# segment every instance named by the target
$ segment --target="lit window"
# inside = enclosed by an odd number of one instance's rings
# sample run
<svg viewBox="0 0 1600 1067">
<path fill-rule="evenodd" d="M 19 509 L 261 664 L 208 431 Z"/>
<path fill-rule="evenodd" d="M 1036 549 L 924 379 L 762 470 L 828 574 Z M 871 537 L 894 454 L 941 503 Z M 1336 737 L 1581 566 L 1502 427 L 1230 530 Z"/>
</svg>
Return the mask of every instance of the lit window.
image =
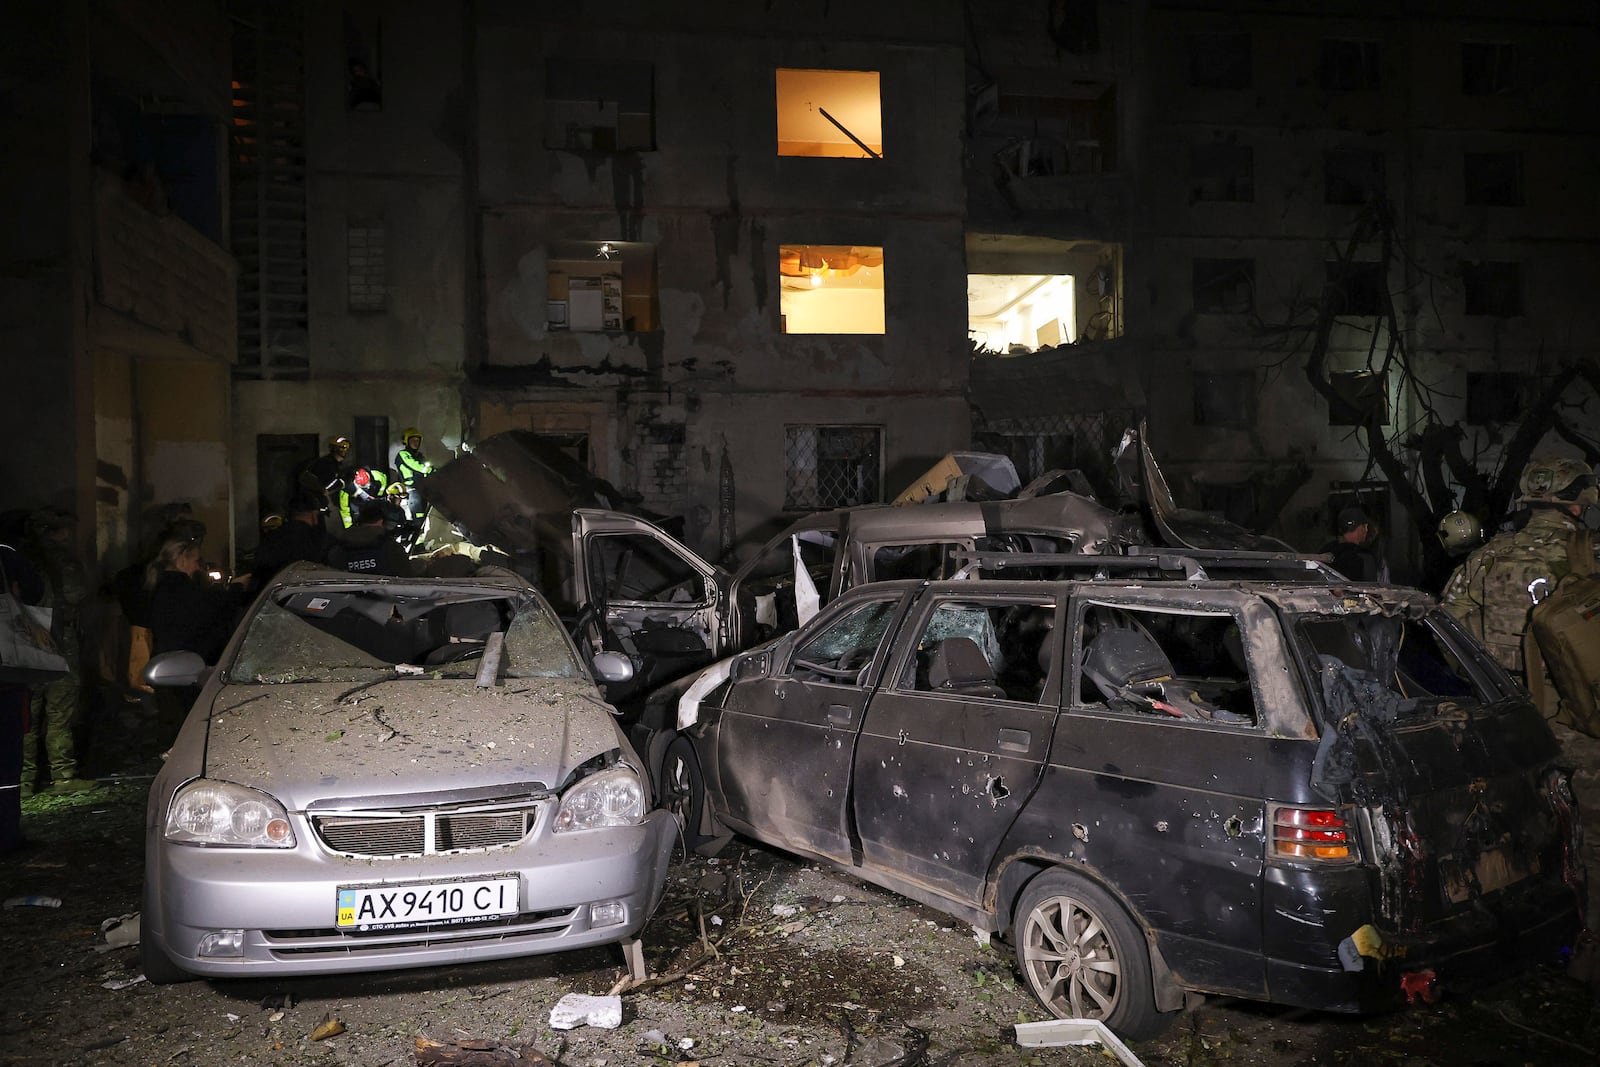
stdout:
<svg viewBox="0 0 1600 1067">
<path fill-rule="evenodd" d="M 883 144 L 878 71 L 778 69 L 776 73 L 777 149 L 780 156 L 863 158 L 882 158 Z"/>
<path fill-rule="evenodd" d="M 547 327 L 552 330 L 648 332 L 654 330 L 658 319 L 655 254 L 655 245 L 639 242 L 569 241 L 553 244 L 549 250 Z"/>
<path fill-rule="evenodd" d="M 883 431 L 881 427 L 866 426 L 792 425 L 785 427 L 785 508 L 791 510 L 821 510 L 881 501 L 881 488 Z"/>
<path fill-rule="evenodd" d="M 654 150 L 654 117 L 653 68 L 647 64 L 549 58 L 546 63 L 544 145 L 549 148 L 599 152 Z"/>
<path fill-rule="evenodd" d="M 1068 344 L 1078 340 L 1074 277 L 1069 274 L 969 274 L 967 279 L 968 327 L 969 338 L 978 350 L 998 353 L 1031 352 L 1042 348 Z"/>
<path fill-rule="evenodd" d="M 781 332 L 793 334 L 881 334 L 885 332 L 883 248 L 875 246 L 812 245 L 784 245 L 779 254 Z"/>
</svg>

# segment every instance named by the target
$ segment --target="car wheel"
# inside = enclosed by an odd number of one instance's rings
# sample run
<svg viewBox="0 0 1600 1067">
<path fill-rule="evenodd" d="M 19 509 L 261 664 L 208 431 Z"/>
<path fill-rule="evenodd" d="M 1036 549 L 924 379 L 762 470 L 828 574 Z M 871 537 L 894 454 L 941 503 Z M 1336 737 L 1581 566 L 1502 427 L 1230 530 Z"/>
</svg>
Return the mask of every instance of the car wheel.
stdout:
<svg viewBox="0 0 1600 1067">
<path fill-rule="evenodd" d="M 1085 878 L 1058 869 L 1038 876 L 1023 895 L 1016 911 L 1014 937 L 1017 962 L 1033 994 L 1054 1017 L 1097 1019 L 1125 1038 L 1140 1040 L 1159 1034 L 1169 1020 L 1155 1009 L 1149 954 L 1143 933 L 1112 895 Z"/>
<path fill-rule="evenodd" d="M 704 785 L 701 770 L 693 744 L 688 738 L 679 736 L 669 744 L 663 757 L 660 776 L 661 805 L 677 817 L 686 851 L 693 851 L 713 840 L 700 832 L 704 807 Z"/>
</svg>

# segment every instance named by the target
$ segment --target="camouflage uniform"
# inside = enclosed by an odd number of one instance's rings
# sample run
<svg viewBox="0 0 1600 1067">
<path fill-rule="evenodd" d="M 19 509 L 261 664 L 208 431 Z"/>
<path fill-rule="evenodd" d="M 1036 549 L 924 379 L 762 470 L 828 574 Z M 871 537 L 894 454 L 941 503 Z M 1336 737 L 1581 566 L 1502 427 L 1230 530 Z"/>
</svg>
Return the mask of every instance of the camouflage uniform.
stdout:
<svg viewBox="0 0 1600 1067">
<path fill-rule="evenodd" d="M 90 594 L 86 571 L 69 546 L 54 543 L 46 537 L 35 537 L 29 547 L 29 556 L 45 577 L 48 590 L 41 604 L 52 609 L 51 638 L 70 668 L 68 674 L 49 682 L 31 686 L 30 728 L 24 739 L 22 782 L 26 788 L 35 782 L 38 736 L 42 729 L 44 750 L 52 782 L 59 784 L 77 782 L 78 762 L 74 737 L 80 706 L 81 611 Z"/>
<path fill-rule="evenodd" d="M 1526 526 L 1519 531 L 1497 535 L 1476 551 L 1454 572 L 1441 597 L 1442 607 L 1465 625 L 1501 665 L 1520 674 L 1523 670 L 1522 640 L 1534 602 L 1528 586 L 1541 578 L 1548 583 L 1538 594 L 1543 597 L 1569 572 L 1567 545 L 1569 533 L 1579 528 L 1576 519 L 1563 508 L 1537 508 Z"/>
</svg>

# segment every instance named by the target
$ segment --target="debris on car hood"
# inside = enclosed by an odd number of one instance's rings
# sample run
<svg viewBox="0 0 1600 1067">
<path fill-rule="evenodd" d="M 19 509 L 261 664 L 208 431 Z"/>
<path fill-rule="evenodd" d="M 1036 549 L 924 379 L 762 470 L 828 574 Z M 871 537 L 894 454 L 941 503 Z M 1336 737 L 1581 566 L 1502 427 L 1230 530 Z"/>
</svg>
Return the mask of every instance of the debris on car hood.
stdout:
<svg viewBox="0 0 1600 1067">
<path fill-rule="evenodd" d="M 269 790 L 292 809 L 302 809 L 319 799 L 391 792 L 395 779 L 417 763 L 443 760 L 462 767 L 462 783 L 476 786 L 516 783 L 555 791 L 579 765 L 618 746 L 608 708 L 594 699 L 587 680 L 527 679 L 502 688 L 479 689 L 471 679 L 432 680 L 399 678 L 351 692 L 349 683 L 300 683 L 292 685 L 231 685 L 211 716 L 203 775 Z M 321 775 L 306 774 L 307 767 L 322 768 Z"/>
</svg>

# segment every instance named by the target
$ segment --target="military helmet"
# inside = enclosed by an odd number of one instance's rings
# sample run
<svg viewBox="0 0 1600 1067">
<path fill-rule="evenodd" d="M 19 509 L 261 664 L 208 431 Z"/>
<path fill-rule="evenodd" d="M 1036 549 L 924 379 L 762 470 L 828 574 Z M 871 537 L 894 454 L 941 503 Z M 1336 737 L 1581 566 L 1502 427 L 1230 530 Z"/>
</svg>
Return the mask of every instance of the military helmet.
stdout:
<svg viewBox="0 0 1600 1067">
<path fill-rule="evenodd" d="M 408 446 L 411 439 L 414 438 L 421 439 L 423 435 L 419 428 L 413 426 L 405 428 L 401 435 L 401 439 L 402 443 Z"/>
<path fill-rule="evenodd" d="M 1437 527 L 1437 534 L 1442 545 L 1448 552 L 1457 553 L 1476 545 L 1481 537 L 1481 524 L 1476 517 L 1464 511 L 1456 510 L 1444 516 Z"/>
<path fill-rule="evenodd" d="M 1555 456 L 1534 457 L 1525 468 L 1519 481 L 1519 499 L 1524 502 L 1570 503 L 1593 504 L 1600 501 L 1593 470 L 1579 459 Z"/>
</svg>

